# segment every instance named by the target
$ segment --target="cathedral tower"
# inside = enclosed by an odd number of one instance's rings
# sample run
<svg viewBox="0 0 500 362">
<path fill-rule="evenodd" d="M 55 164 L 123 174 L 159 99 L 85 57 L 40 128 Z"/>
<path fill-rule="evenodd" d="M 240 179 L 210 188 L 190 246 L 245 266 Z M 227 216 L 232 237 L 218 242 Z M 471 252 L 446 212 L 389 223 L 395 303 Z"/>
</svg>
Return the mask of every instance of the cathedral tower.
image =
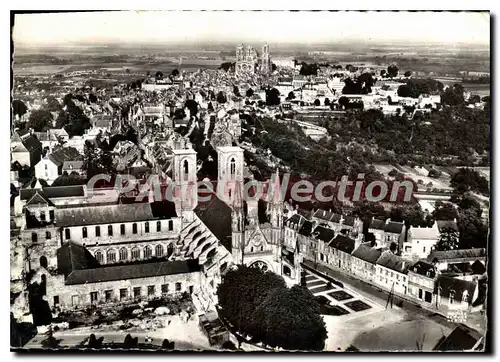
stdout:
<svg viewBox="0 0 500 362">
<path fill-rule="evenodd" d="M 191 218 L 193 210 L 195 209 L 198 203 L 197 186 L 197 154 L 188 141 L 182 139 L 173 151 L 173 169 L 172 180 L 174 183 L 175 187 L 173 191 L 177 210 L 181 211 L 186 218 Z"/>
<path fill-rule="evenodd" d="M 217 191 L 219 198 L 229 204 L 234 194 L 235 183 L 241 183 L 241 191 L 243 188 L 244 174 L 243 176 L 244 162 L 243 149 L 239 147 L 225 146 L 221 146 L 216 148 L 218 156 L 218 180 Z"/>
<path fill-rule="evenodd" d="M 271 71 L 271 65 L 269 53 L 269 46 L 270 45 L 266 44 L 262 46 L 261 63 L 261 73 L 265 74 L 269 74 Z"/>
</svg>

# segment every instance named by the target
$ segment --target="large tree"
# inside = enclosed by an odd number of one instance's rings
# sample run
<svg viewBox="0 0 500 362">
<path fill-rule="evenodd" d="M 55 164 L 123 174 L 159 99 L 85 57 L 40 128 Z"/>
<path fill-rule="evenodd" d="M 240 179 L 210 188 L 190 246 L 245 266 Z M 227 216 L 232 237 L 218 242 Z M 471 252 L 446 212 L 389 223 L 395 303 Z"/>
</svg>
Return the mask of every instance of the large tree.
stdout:
<svg viewBox="0 0 500 362">
<path fill-rule="evenodd" d="M 320 314 L 319 306 L 311 293 L 307 288 L 297 285 L 291 288 L 282 290 L 276 289 L 269 293 L 265 299 L 256 310 L 255 317 L 262 325 L 259 331 L 263 343 L 272 347 L 280 347 L 287 350 L 312 351 L 320 351 L 324 349 L 327 336 L 326 326 L 324 321 Z"/>
<path fill-rule="evenodd" d="M 487 195 L 489 192 L 489 188 L 488 181 L 485 177 L 480 175 L 477 171 L 471 168 L 460 168 L 458 172 L 454 174 L 451 178 L 450 185 L 453 187 L 454 191 L 461 194 L 468 191 L 472 191 L 481 193 Z"/>
<path fill-rule="evenodd" d="M 222 316 L 226 318 L 241 334 L 252 336 L 255 342 L 260 342 L 273 347 L 280 347 L 292 350 L 322 350 L 327 336 L 325 325 L 319 313 L 319 307 L 310 292 L 297 285 L 288 290 L 283 278 L 271 272 L 265 272 L 260 269 L 240 265 L 235 269 L 227 272 L 218 288 L 217 293 Z"/>
<path fill-rule="evenodd" d="M 28 127 L 33 128 L 37 132 L 42 132 L 52 128 L 52 122 L 53 118 L 52 115 L 49 111 L 41 109 L 42 110 L 36 110 L 31 113 L 29 117 Z"/>
<path fill-rule="evenodd" d="M 280 97 L 279 99 L 280 94 L 278 90 L 276 88 L 272 88 L 272 89 L 266 91 L 266 104 L 269 106 L 279 105 L 280 103 Z"/>
<path fill-rule="evenodd" d="M 27 108 L 26 104 L 23 101 L 16 99 L 12 101 L 13 114 L 16 115 L 22 116 L 27 112 Z"/>
<path fill-rule="evenodd" d="M 458 249 L 459 245 L 459 235 L 454 229 L 450 228 L 445 228 L 445 229 L 441 231 L 439 239 L 435 246 L 436 250 L 441 251 L 455 250 Z"/>
<path fill-rule="evenodd" d="M 52 96 L 48 96 L 46 99 L 46 104 L 45 108 L 49 111 L 54 112 L 58 112 L 61 110 L 61 106 L 59 102 L 56 98 Z"/>
<path fill-rule="evenodd" d="M 397 76 L 399 70 L 397 66 L 393 64 L 388 66 L 387 71 L 388 76 L 392 78 Z"/>
</svg>

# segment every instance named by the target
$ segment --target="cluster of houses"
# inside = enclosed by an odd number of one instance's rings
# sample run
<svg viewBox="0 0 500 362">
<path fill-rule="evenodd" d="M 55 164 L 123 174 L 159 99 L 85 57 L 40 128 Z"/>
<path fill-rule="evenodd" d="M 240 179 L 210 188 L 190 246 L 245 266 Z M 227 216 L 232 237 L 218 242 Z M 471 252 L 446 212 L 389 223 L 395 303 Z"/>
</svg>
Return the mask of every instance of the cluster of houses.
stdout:
<svg viewBox="0 0 500 362">
<path fill-rule="evenodd" d="M 298 252 L 302 259 L 335 270 L 339 270 L 391 293 L 408 298 L 424 306 L 441 310 L 445 309 L 480 310 L 483 306 L 485 294 L 484 286 L 486 254 L 485 249 L 476 249 L 441 251 L 434 250 L 440 228 L 436 222 L 431 228 L 412 228 L 407 232 L 404 224 L 387 220 L 372 219 L 368 230 L 375 235 L 375 241 L 365 242 L 362 234 L 363 223 L 360 219 L 323 210 L 308 212 L 294 211 L 288 214 L 284 226 L 283 247 L 290 252 Z M 406 252 L 400 252 L 400 246 L 405 247 Z M 286 268 L 293 269 L 291 263 Z"/>
</svg>

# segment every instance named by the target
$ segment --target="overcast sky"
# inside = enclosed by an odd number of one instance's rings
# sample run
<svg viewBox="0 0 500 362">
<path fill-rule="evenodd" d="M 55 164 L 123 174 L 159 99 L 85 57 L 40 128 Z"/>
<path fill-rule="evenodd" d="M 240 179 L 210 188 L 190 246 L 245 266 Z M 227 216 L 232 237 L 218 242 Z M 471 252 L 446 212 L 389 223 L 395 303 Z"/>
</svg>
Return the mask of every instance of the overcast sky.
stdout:
<svg viewBox="0 0 500 362">
<path fill-rule="evenodd" d="M 490 19 L 488 13 L 458 13 L 430 12 L 426 13 L 394 12 L 230 12 L 215 11 L 201 12 L 196 11 L 188 12 L 175 11 L 153 12 L 142 12 L 59 13 L 47 14 L 21 14 L 15 16 L 14 42 L 37 45 L 67 42 L 109 41 L 174 43 L 209 40 L 238 42 L 265 41 L 272 43 L 325 43 L 346 40 L 360 40 L 377 42 L 398 41 L 440 42 L 482 44 L 490 44 Z"/>
</svg>

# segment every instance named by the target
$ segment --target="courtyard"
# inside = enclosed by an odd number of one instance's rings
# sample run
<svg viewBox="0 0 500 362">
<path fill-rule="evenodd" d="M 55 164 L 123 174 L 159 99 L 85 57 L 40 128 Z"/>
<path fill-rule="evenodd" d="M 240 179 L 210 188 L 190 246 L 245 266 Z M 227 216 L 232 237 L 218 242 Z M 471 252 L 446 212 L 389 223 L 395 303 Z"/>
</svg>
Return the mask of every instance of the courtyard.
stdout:
<svg viewBox="0 0 500 362">
<path fill-rule="evenodd" d="M 306 270 L 305 284 L 321 305 L 321 312 L 326 325 L 328 336 L 325 345 L 325 351 L 345 351 L 348 347 L 353 346 L 361 351 L 391 350 L 408 351 L 431 351 L 441 338 L 451 333 L 452 329 L 424 316 L 413 313 L 396 306 L 386 309 L 382 300 L 373 298 L 357 293 L 354 288 L 343 283 L 331 281 L 316 273 Z"/>
</svg>

